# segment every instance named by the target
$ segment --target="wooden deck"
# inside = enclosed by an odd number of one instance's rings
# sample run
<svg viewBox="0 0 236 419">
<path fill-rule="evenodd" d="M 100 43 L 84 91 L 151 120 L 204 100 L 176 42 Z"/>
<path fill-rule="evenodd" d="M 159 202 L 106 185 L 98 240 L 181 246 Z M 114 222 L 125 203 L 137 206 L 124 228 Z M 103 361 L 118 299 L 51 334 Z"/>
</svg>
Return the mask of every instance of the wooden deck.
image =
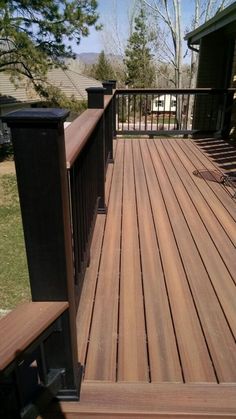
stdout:
<svg viewBox="0 0 236 419">
<path fill-rule="evenodd" d="M 84 380 L 82 386 L 81 410 L 94 387 L 94 399 L 102 385 L 109 383 L 108 388 L 119 398 L 122 387 L 124 398 L 128 388 L 141 388 L 147 384 L 156 388 L 154 400 L 158 400 L 158 385 L 160 400 L 163 389 L 174 391 L 174 398 L 170 395 L 167 408 L 177 400 L 178 390 L 191 403 L 190 399 L 201 392 L 201 397 L 198 401 L 200 411 L 208 395 L 212 395 L 210 413 L 224 412 L 222 417 L 231 416 L 236 417 L 236 256 L 235 246 L 236 236 L 236 200 L 232 198 L 234 192 L 232 188 L 219 183 L 219 171 L 236 171 L 236 156 L 235 149 L 218 140 L 148 139 L 117 139 L 115 143 L 115 164 L 109 166 L 106 185 L 108 211 L 106 215 L 99 215 L 96 223 L 91 252 L 91 262 L 87 272 L 77 318 L 78 346 L 79 361 L 84 365 Z M 221 405 L 217 411 L 219 401 L 224 399 L 225 411 Z M 196 389 L 189 395 L 188 388 Z"/>
</svg>

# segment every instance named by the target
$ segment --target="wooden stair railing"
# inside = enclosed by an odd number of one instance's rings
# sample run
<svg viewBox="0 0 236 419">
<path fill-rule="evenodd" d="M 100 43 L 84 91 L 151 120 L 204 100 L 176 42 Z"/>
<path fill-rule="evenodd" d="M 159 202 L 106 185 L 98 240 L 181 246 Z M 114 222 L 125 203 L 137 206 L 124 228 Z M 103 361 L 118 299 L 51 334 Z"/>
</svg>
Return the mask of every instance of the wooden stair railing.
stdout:
<svg viewBox="0 0 236 419">
<path fill-rule="evenodd" d="M 7 330 L 7 338 L 0 342 L 1 366 L 0 405 L 4 406 L 4 419 L 21 417 L 32 404 L 33 395 L 29 390 L 31 380 L 32 364 L 35 360 L 39 370 L 38 374 L 48 386 L 52 380 L 53 394 L 63 400 L 79 400 L 82 366 L 78 363 L 77 346 L 76 313 L 86 268 L 89 263 L 90 245 L 97 212 L 106 212 L 105 199 L 105 178 L 107 165 L 112 159 L 112 137 L 115 130 L 114 121 L 114 96 L 108 85 L 104 88 L 96 88 L 88 89 L 88 110 L 81 115 L 65 130 L 64 122 L 70 112 L 60 109 L 23 109 L 4 116 L 4 120 L 11 129 L 12 138 L 27 257 L 32 303 L 18 308 L 0 322 L 3 331 Z M 11 396 L 6 397 L 5 388 L 12 387 L 15 410 L 14 416 L 11 409 Z M 17 396 L 14 390 L 17 386 Z"/>
<path fill-rule="evenodd" d="M 57 395 L 58 399 L 75 401 L 79 400 L 78 393 L 80 384 L 73 368 L 71 345 L 69 335 L 69 329 L 68 302 L 29 302 L 21 305 L 0 320 L 0 334 L 1 338 L 0 349 L 0 417 L 6 419 L 36 417 L 42 409 L 46 407 L 53 397 Z"/>
</svg>

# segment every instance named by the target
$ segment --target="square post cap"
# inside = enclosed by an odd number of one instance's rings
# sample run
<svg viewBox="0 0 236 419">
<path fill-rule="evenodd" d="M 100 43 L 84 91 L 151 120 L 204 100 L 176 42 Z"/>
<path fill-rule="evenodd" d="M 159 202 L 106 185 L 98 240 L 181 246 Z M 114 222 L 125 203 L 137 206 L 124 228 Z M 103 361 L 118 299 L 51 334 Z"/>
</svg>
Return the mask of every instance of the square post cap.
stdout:
<svg viewBox="0 0 236 419">
<path fill-rule="evenodd" d="M 92 109 L 96 108 L 103 109 L 104 107 L 104 95 L 106 91 L 107 90 L 102 87 L 91 87 L 86 89 L 88 96 L 88 108 Z"/>
<path fill-rule="evenodd" d="M 104 89 L 105 87 L 106 91 L 105 93 L 109 95 L 112 95 L 113 91 L 113 83 L 109 81 L 103 81 L 103 84 L 102 82 Z"/>
<path fill-rule="evenodd" d="M 30 125 L 47 125 L 51 124 L 53 125 L 57 125 L 65 121 L 68 116 L 70 112 L 68 110 L 57 108 L 24 108 L 19 110 L 11 112 L 8 114 L 2 117 L 2 121 L 6 123 L 10 127 L 17 125 L 25 125 L 23 126 Z"/>
<path fill-rule="evenodd" d="M 116 89 L 116 86 L 117 80 L 108 80 L 111 84 L 112 82 L 113 88 L 114 89 Z"/>
</svg>

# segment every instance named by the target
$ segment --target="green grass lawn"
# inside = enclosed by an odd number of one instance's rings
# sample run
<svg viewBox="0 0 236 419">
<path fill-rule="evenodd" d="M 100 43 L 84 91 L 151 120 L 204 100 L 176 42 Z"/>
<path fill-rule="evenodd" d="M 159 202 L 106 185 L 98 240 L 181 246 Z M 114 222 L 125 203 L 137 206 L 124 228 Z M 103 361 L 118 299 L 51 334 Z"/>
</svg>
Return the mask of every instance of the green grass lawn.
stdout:
<svg viewBox="0 0 236 419">
<path fill-rule="evenodd" d="M 16 183 L 16 178 L 14 174 L 2 174 L 0 177 L 0 309 L 11 309 L 21 302 L 29 300 L 30 296 L 27 265 L 25 251 L 23 234 L 18 195 Z"/>
</svg>

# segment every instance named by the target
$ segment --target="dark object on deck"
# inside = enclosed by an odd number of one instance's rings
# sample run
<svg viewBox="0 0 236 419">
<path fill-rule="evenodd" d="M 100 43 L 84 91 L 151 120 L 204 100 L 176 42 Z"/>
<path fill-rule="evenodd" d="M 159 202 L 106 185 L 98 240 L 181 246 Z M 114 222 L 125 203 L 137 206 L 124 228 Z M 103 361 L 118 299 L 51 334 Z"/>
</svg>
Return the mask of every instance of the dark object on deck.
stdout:
<svg viewBox="0 0 236 419">
<path fill-rule="evenodd" d="M 224 186 L 228 186 L 232 188 L 236 188 L 236 174 L 234 173 L 230 174 L 226 173 L 223 173 L 217 170 L 197 170 L 197 169 L 193 171 L 193 174 L 198 177 L 208 181 L 211 181 L 223 184 Z M 236 190 L 235 192 L 232 198 L 236 198 Z"/>
</svg>

